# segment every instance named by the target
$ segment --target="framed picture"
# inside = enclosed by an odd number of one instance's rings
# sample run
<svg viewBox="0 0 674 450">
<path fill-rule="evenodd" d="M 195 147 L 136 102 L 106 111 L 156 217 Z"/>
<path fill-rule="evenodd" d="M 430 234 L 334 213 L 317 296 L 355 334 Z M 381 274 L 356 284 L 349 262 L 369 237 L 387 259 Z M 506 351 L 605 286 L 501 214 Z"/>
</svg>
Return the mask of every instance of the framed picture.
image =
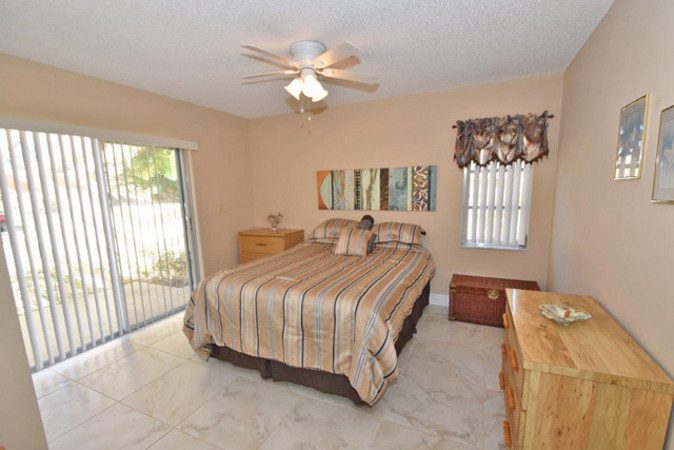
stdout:
<svg viewBox="0 0 674 450">
<path fill-rule="evenodd" d="M 615 171 L 614 178 L 617 180 L 632 179 L 637 179 L 641 176 L 643 148 L 646 134 L 646 128 L 650 99 L 650 95 L 648 94 L 621 108 L 619 126 L 619 133 L 617 147 Z"/>
<path fill-rule="evenodd" d="M 661 112 L 660 123 L 653 190 L 652 197 L 652 202 L 669 203 L 674 203 L 674 104 Z"/>
</svg>

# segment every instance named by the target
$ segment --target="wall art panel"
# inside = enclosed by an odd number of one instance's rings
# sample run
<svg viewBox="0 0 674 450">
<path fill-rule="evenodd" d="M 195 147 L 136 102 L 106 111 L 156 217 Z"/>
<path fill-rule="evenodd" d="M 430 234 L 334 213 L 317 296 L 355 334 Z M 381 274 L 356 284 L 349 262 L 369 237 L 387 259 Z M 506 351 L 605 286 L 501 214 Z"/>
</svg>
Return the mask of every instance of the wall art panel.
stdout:
<svg viewBox="0 0 674 450">
<path fill-rule="evenodd" d="M 325 210 L 385 210 L 408 211 L 434 211 L 436 206 L 436 195 L 437 167 L 433 166 L 418 166 L 372 169 L 317 171 L 318 208 Z"/>
</svg>

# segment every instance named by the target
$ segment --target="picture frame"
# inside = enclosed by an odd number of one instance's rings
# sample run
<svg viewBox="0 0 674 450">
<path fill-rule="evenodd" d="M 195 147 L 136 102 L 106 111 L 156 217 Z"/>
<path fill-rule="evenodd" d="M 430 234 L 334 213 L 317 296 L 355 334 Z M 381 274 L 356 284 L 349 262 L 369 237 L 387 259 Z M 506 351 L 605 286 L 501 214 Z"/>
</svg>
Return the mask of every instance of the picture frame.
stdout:
<svg viewBox="0 0 674 450">
<path fill-rule="evenodd" d="M 660 124 L 653 185 L 652 196 L 651 201 L 655 203 L 674 203 L 674 104 L 664 109 L 660 112 Z"/>
<path fill-rule="evenodd" d="M 650 94 L 646 94 L 621 108 L 619 120 L 617 149 L 616 150 L 616 159 L 614 175 L 615 180 L 639 179 L 642 173 L 642 169 L 644 162 L 644 151 L 650 103 Z"/>
</svg>

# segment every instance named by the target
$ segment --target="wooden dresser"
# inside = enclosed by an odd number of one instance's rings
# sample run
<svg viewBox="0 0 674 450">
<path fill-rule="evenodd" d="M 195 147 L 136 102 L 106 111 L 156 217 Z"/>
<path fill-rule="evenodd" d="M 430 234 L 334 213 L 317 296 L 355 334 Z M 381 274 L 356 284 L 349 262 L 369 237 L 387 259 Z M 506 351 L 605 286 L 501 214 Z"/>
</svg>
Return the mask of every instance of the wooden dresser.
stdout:
<svg viewBox="0 0 674 450">
<path fill-rule="evenodd" d="M 543 449 L 661 449 L 665 438 L 674 396 L 674 383 L 635 341 L 591 297 L 585 296 L 508 289 L 504 325 L 504 342 L 501 346 L 503 361 L 500 383 L 505 395 L 507 419 L 504 423 L 505 441 L 510 448 Z M 590 320 L 575 322 L 566 328 L 542 316 L 538 307 L 543 304 L 562 304 L 586 310 L 593 316 Z"/>
<path fill-rule="evenodd" d="M 304 231 L 297 229 L 280 229 L 273 231 L 267 228 L 261 228 L 239 232 L 239 239 L 240 261 L 243 263 L 274 254 L 279 253 L 300 243 L 304 240 Z"/>
</svg>

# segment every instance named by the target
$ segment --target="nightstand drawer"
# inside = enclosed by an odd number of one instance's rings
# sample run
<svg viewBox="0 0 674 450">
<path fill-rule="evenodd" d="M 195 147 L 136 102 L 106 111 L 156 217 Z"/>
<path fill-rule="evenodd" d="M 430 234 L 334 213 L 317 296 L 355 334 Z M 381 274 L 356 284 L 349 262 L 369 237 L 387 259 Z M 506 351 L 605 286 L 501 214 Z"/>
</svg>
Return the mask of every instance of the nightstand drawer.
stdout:
<svg viewBox="0 0 674 450">
<path fill-rule="evenodd" d="M 241 251 L 240 254 L 241 262 L 243 263 L 255 260 L 261 258 L 268 257 L 274 254 L 269 253 L 261 253 L 257 252 Z"/>
<path fill-rule="evenodd" d="M 272 254 L 281 252 L 285 249 L 285 245 L 283 237 L 247 236 L 241 236 L 240 242 L 241 252 L 248 252 Z"/>
<path fill-rule="evenodd" d="M 239 233 L 239 239 L 240 261 L 244 263 L 260 258 L 280 253 L 304 241 L 304 234 L 303 230 L 293 229 L 279 229 L 275 231 L 268 229 L 256 229 L 244 231 Z"/>
</svg>

